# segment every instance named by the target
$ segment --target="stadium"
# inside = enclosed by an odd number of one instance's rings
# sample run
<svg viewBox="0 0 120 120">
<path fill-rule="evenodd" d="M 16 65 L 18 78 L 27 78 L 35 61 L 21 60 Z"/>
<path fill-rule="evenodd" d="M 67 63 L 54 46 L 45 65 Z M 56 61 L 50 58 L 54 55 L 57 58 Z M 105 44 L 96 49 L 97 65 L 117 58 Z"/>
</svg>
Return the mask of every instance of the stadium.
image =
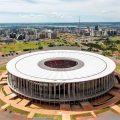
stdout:
<svg viewBox="0 0 120 120">
<path fill-rule="evenodd" d="M 114 71 L 116 67 L 115 63 L 110 59 L 104 56 L 93 53 L 75 50 L 46 50 L 48 51 L 43 51 L 25 54 L 15 58 L 8 62 L 7 66 L 8 76 L 8 84 L 11 89 L 16 93 L 30 99 L 47 102 L 50 103 L 63 103 L 78 101 L 82 101 L 98 97 L 106 93 L 113 88 L 114 84 L 115 84 L 114 79 Z"/>
</svg>

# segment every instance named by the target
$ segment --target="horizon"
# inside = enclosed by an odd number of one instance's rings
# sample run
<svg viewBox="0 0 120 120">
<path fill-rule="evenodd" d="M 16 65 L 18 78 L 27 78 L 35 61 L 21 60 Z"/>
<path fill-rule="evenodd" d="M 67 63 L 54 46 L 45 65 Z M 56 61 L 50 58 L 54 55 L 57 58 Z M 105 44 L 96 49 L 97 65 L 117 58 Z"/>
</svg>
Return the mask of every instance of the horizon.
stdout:
<svg viewBox="0 0 120 120">
<path fill-rule="evenodd" d="M 75 24 L 80 23 L 78 22 L 2 22 L 4 23 L 0 22 L 0 24 L 69 24 L 74 23 L 72 24 L 77 23 Z M 92 22 L 80 22 L 81 23 L 120 23 L 120 21 L 113 22 L 115 21 L 112 22 L 108 21 L 109 22 L 105 21 L 107 22 L 102 22 L 98 21 L 96 22 L 92 21 L 94 22 L 90 21 Z"/>
</svg>

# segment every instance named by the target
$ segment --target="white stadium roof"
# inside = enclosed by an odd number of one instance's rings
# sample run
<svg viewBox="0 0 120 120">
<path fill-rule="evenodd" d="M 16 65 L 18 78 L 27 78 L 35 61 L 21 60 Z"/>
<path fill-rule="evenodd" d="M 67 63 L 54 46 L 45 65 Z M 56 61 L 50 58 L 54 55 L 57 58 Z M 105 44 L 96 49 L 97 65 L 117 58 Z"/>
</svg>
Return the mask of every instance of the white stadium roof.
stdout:
<svg viewBox="0 0 120 120">
<path fill-rule="evenodd" d="M 44 51 L 31 53 L 22 55 L 13 59 L 9 62 L 8 61 L 7 68 L 8 72 L 16 76 L 21 78 L 30 80 L 35 81 L 43 82 L 56 83 L 64 83 L 86 81 L 97 79 L 108 75 L 115 71 L 116 66 L 114 62 L 110 59 L 101 55 L 100 55 L 93 53 L 81 51 L 69 50 L 50 50 L 48 51 Z M 75 69 L 64 70 L 64 69 L 60 71 L 49 69 L 44 69 L 44 67 L 41 67 L 37 64 L 41 61 L 48 59 L 54 59 L 57 58 L 64 58 L 76 60 L 76 59 L 81 61 L 85 64 L 82 67 Z"/>
</svg>

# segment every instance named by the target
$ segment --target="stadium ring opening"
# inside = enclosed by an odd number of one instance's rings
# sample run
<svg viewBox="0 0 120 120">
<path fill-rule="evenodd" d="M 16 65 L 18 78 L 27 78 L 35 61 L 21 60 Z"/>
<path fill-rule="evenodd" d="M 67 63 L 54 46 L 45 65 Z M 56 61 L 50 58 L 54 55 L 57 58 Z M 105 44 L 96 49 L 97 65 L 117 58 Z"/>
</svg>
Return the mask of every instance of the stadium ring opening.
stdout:
<svg viewBox="0 0 120 120">
<path fill-rule="evenodd" d="M 104 56 L 93 53 L 81 51 L 71 50 L 47 50 L 49 51 L 44 51 L 25 54 L 17 57 L 13 59 L 7 63 L 8 77 L 8 84 L 11 89 L 16 93 L 31 99 L 33 99 L 46 102 L 54 102 L 59 103 L 64 102 L 81 101 L 97 97 L 104 94 L 110 90 L 114 85 L 114 71 L 116 67 L 115 63 L 110 59 Z"/>
</svg>

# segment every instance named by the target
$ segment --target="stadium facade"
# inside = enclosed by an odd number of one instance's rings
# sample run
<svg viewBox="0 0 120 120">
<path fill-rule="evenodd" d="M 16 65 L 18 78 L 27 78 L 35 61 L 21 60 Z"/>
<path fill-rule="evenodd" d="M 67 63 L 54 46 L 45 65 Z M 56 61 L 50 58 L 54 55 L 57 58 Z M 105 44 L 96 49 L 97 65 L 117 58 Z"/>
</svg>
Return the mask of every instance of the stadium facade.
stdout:
<svg viewBox="0 0 120 120">
<path fill-rule="evenodd" d="M 8 84 L 11 89 L 16 93 L 31 99 L 48 102 L 54 102 L 59 103 L 63 102 L 80 101 L 89 99 L 97 97 L 102 95 L 109 91 L 114 85 L 114 71 L 116 67 L 115 63 L 110 59 L 101 55 L 100 55 L 93 53 L 81 51 L 71 50 L 47 50 L 49 51 L 44 51 L 25 54 L 20 56 L 13 59 L 7 64 L 8 76 Z"/>
</svg>

